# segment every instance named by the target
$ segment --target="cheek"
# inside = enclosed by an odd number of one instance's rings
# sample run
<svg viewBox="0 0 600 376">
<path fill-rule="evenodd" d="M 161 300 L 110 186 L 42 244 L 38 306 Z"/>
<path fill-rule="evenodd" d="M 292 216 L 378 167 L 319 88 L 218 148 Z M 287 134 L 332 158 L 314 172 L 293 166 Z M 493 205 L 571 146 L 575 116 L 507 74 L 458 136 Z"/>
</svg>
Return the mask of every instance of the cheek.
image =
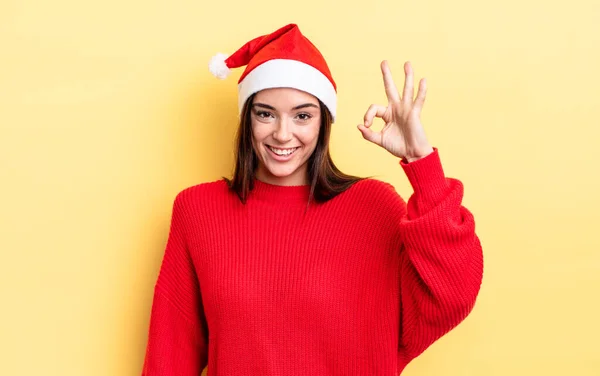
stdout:
<svg viewBox="0 0 600 376">
<path fill-rule="evenodd" d="M 252 138 L 253 146 L 256 147 L 258 143 L 259 143 L 265 140 L 268 136 L 270 131 L 268 126 L 264 124 L 260 123 L 256 123 L 254 122 L 253 121 L 251 130 L 252 134 Z"/>
<path fill-rule="evenodd" d="M 318 141 L 320 124 L 315 124 L 305 128 L 298 135 L 298 137 L 303 144 L 310 147 L 313 150 Z"/>
</svg>

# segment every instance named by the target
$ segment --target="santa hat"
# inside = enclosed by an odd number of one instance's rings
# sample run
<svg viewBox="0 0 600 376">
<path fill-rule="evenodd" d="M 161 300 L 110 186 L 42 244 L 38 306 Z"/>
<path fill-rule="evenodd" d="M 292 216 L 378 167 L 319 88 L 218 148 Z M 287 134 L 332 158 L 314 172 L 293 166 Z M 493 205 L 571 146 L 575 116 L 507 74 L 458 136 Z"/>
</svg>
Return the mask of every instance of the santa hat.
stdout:
<svg viewBox="0 0 600 376">
<path fill-rule="evenodd" d="M 261 36 L 251 40 L 230 56 L 220 53 L 214 56 L 209 63 L 209 69 L 217 78 L 224 79 L 231 73 L 230 68 L 246 67 L 238 82 L 238 104 L 240 112 L 248 98 L 253 94 L 263 89 L 284 87 L 299 89 L 313 95 L 323 102 L 335 121 L 337 100 L 336 92 L 337 88 L 324 58 L 317 48 L 302 34 L 296 24 L 289 24 L 270 34 Z"/>
</svg>

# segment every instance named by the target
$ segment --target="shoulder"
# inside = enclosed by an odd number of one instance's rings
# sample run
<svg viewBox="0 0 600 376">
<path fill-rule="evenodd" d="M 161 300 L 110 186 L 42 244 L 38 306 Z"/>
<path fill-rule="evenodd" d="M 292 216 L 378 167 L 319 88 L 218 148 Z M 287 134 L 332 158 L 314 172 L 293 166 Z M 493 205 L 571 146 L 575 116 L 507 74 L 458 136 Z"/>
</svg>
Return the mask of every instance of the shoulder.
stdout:
<svg viewBox="0 0 600 376">
<path fill-rule="evenodd" d="M 348 197 L 353 203 L 355 205 L 367 206 L 371 208 L 392 209 L 403 209 L 405 206 L 405 201 L 398 193 L 392 184 L 373 178 L 364 178 L 354 184 L 351 188 L 346 191 Z"/>
<path fill-rule="evenodd" d="M 364 178 L 353 185 L 348 191 L 357 197 L 369 197 L 380 200 L 403 201 L 403 200 L 397 192 L 395 188 L 392 184 L 373 178 Z"/>
<path fill-rule="evenodd" d="M 353 184 L 351 187 L 334 199 L 337 203 L 332 203 L 332 210 L 339 210 L 350 218 L 358 219 L 361 223 L 368 223 L 369 228 L 377 228 L 385 224 L 400 223 L 401 218 L 406 214 L 406 205 L 392 184 L 372 178 L 364 178 Z"/>
<path fill-rule="evenodd" d="M 175 205 L 184 205 L 194 203 L 204 202 L 208 200 L 214 200 L 220 197 L 226 197 L 232 194 L 229 190 L 227 183 L 222 179 L 206 182 L 187 187 L 178 192 L 175 198 Z"/>
</svg>

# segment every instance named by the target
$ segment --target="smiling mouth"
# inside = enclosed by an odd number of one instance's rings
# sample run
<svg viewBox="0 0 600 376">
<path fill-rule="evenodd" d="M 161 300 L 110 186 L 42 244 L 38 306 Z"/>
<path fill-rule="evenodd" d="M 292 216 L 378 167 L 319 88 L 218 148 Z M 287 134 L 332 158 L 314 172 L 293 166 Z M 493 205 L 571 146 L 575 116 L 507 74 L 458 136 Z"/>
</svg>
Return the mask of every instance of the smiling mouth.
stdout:
<svg viewBox="0 0 600 376">
<path fill-rule="evenodd" d="M 289 148 L 281 149 L 283 148 L 276 148 L 269 145 L 266 145 L 273 153 L 279 156 L 286 157 L 284 156 L 288 156 L 294 153 L 299 147 Z"/>
</svg>

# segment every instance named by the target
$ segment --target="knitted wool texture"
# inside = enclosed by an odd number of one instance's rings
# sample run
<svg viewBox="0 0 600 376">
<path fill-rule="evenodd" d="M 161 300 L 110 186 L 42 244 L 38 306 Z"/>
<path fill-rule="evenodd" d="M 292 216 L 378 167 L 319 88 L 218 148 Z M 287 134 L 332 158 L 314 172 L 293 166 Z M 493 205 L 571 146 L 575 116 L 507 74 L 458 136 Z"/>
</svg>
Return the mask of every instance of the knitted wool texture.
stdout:
<svg viewBox="0 0 600 376">
<path fill-rule="evenodd" d="M 391 185 L 374 179 L 365 179 L 326 203 L 307 205 L 309 186 L 277 186 L 258 181 L 245 206 L 221 181 L 200 184 L 183 190 L 175 198 L 169 237 L 154 292 L 147 347 L 142 376 L 199 376 L 206 365 L 209 376 L 244 375 L 399 375 L 410 361 L 463 320 L 473 308 L 482 280 L 483 258 L 473 216 L 462 204 L 463 186 L 460 181 L 444 175 L 437 148 L 434 152 L 416 162 L 399 161 L 414 190 L 408 202 L 404 201 Z"/>
</svg>

